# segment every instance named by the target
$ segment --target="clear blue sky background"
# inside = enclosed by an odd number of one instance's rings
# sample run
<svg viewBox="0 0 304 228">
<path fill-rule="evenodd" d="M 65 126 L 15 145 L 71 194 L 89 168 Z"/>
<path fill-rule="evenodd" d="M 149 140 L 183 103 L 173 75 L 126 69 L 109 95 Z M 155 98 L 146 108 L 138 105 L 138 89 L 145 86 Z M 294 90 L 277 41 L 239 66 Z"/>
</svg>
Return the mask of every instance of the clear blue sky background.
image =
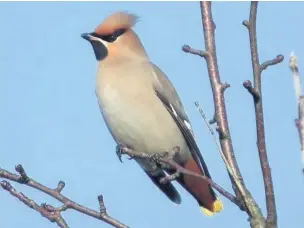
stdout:
<svg viewBox="0 0 304 228">
<path fill-rule="evenodd" d="M 210 134 L 193 103 L 197 99 L 210 119 L 213 115 L 212 96 L 204 60 L 181 52 L 181 47 L 184 43 L 203 50 L 204 45 L 199 6 L 197 2 L 144 2 L 39 3 L 1 3 L 0 4 L 0 26 L 2 33 L 0 37 L 0 102 L 1 106 L 0 123 L 1 128 L 0 135 L 1 167 L 13 171 L 15 165 L 21 163 L 32 177 L 50 187 L 55 187 L 60 179 L 67 183 L 63 193 L 72 199 L 91 208 L 98 209 L 97 195 L 103 193 L 109 214 L 134 228 L 171 227 L 179 228 L 190 227 L 248 227 L 246 214 L 239 211 L 237 207 L 222 197 L 224 204 L 223 212 L 211 218 L 202 215 L 195 200 L 178 186 L 182 196 L 182 204 L 177 206 L 170 202 L 152 183 L 134 162 L 126 160 L 121 165 L 115 154 L 115 145 L 101 117 L 94 91 L 96 64 L 92 48 L 89 43 L 80 37 L 80 33 L 92 31 L 105 17 L 114 12 L 124 10 L 137 14 L 142 19 L 134 28 L 142 40 L 150 57 L 172 80 L 180 95 L 194 127 L 197 140 L 214 180 L 230 191 L 231 187 L 222 161 Z M 301 169 L 298 135 L 294 125 L 294 119 L 297 114 L 293 84 L 288 65 L 289 53 L 294 49 L 299 59 L 300 69 L 304 69 L 303 22 L 304 3 L 263 3 L 259 5 L 257 26 L 260 61 L 271 59 L 281 53 L 285 55 L 284 63 L 268 69 L 263 73 L 263 87 L 267 148 L 272 169 L 280 227 L 303 227 L 304 184 Z M 242 86 L 243 80 L 252 79 L 252 73 L 247 30 L 240 23 L 249 16 L 249 2 L 214 3 L 212 8 L 216 26 L 216 41 L 220 73 L 223 81 L 229 82 L 232 87 L 225 92 L 229 120 L 236 156 L 248 187 L 265 214 L 264 191 L 256 146 L 255 123 L 252 98 Z M 9 228 L 56 227 L 36 212 L 28 208 L 0 189 L 0 203 L 1 227 Z M 63 215 L 71 228 L 94 227 L 110 227 L 102 222 L 69 210 Z M 61 205 L 45 195 L 23 186 L 13 183 L 15 187 L 40 203 L 44 202 Z"/>
</svg>

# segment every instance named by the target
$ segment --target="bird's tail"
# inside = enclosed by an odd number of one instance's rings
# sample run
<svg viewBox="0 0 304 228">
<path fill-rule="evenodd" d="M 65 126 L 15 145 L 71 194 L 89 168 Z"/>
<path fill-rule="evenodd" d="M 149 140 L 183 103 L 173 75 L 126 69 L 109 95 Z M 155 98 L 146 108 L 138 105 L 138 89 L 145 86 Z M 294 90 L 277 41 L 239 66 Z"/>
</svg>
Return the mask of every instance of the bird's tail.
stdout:
<svg viewBox="0 0 304 228">
<path fill-rule="evenodd" d="M 182 174 L 177 180 L 197 201 L 200 206 L 202 212 L 207 216 L 213 216 L 216 212 L 220 212 L 223 208 L 223 205 L 219 198 L 218 198 L 208 182 L 202 179 L 193 176 L 187 175 Z M 193 158 L 190 158 L 183 166 L 184 168 L 196 173 L 203 175 L 199 167 Z"/>
<path fill-rule="evenodd" d="M 203 206 L 200 205 L 200 208 L 203 214 L 205 214 L 207 216 L 212 216 L 216 213 L 221 211 L 223 209 L 223 205 L 220 199 L 216 199 L 212 205 L 213 209 L 211 210 L 208 209 Z"/>
</svg>

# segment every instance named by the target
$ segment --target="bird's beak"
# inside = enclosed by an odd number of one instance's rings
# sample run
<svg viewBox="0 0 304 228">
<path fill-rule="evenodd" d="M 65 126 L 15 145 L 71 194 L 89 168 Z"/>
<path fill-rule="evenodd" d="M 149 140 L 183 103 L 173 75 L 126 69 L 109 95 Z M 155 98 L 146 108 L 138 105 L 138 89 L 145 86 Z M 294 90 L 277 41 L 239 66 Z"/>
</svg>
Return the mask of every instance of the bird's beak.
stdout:
<svg viewBox="0 0 304 228">
<path fill-rule="evenodd" d="M 103 60 L 108 54 L 108 50 L 107 50 L 106 46 L 102 40 L 103 39 L 97 38 L 99 37 L 94 36 L 94 33 L 82 33 L 81 36 L 84 39 L 90 42 L 93 48 L 95 55 L 96 59 L 99 61 Z"/>
<path fill-rule="evenodd" d="M 88 41 L 91 41 L 92 35 L 89 33 L 82 33 L 81 36 L 82 38 Z"/>
</svg>

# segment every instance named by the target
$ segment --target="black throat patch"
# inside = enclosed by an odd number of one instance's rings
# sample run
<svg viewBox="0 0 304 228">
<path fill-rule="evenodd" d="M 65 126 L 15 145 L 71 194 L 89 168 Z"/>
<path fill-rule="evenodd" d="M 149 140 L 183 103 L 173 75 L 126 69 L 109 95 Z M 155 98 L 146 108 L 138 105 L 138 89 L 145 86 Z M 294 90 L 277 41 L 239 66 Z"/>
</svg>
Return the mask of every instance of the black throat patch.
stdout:
<svg viewBox="0 0 304 228">
<path fill-rule="evenodd" d="M 104 59 L 108 54 L 108 51 L 104 44 L 103 44 L 99 41 L 92 40 L 91 43 L 92 46 L 95 54 L 96 60 L 100 61 Z"/>
</svg>

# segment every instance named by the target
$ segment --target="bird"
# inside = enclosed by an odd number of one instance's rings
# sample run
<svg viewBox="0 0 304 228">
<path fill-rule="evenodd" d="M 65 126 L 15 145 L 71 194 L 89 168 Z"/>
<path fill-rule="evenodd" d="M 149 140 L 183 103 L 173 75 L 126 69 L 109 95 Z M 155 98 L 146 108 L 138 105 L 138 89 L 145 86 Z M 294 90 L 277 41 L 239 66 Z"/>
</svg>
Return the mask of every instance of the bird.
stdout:
<svg viewBox="0 0 304 228">
<path fill-rule="evenodd" d="M 107 16 L 92 32 L 82 33 L 81 37 L 90 42 L 97 62 L 97 72 L 95 84 L 95 92 L 100 110 L 105 123 L 117 146 L 122 145 L 126 147 L 149 155 L 160 154 L 166 151 L 170 153 L 174 147 L 178 146 L 179 152 L 172 158 L 178 165 L 191 171 L 205 176 L 211 179 L 207 166 L 196 143 L 192 127 L 180 98 L 173 84 L 162 70 L 151 61 L 139 37 L 134 30 L 134 25 L 138 22 L 139 16 L 128 12 L 120 11 Z M 181 173 L 175 180 L 197 201 L 202 212 L 207 216 L 212 216 L 223 209 L 223 205 L 220 199 L 206 180 Z M 134 158 L 139 165 L 156 186 L 175 204 L 181 204 L 181 197 L 174 185 L 170 182 L 162 183 L 163 178 L 177 171 L 170 167 L 161 167 L 150 159 Z"/>
</svg>

